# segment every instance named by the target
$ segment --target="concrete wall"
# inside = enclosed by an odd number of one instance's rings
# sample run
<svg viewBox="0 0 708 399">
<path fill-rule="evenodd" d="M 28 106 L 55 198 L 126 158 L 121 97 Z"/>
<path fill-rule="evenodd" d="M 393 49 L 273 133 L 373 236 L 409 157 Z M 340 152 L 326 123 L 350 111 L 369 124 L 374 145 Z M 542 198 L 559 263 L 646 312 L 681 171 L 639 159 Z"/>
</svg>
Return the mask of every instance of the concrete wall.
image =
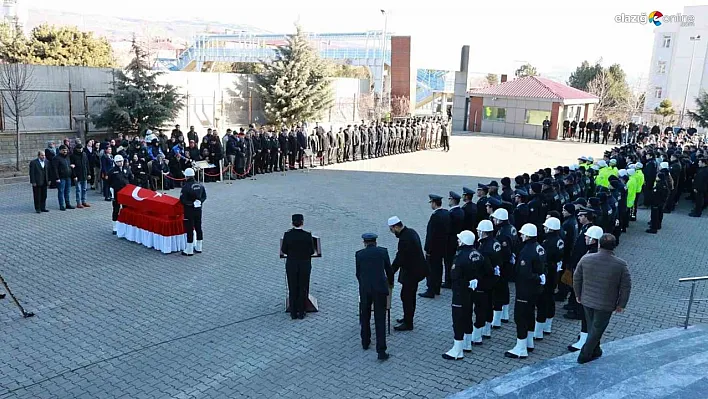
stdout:
<svg viewBox="0 0 708 399">
<path fill-rule="evenodd" d="M 31 79 L 24 94 L 32 100 L 32 105 L 21 119 L 21 156 L 23 160 L 34 158 L 38 145 L 43 149 L 47 140 L 67 137 L 76 137 L 76 127 L 70 115 L 83 116 L 87 109 L 90 116 L 100 113 L 113 84 L 113 70 L 101 68 L 39 66 L 27 65 Z M 181 124 L 185 132 L 189 125 L 193 125 L 202 135 L 207 127 L 217 127 L 222 134 L 226 128 L 236 128 L 253 123 L 265 123 L 261 101 L 254 89 L 254 77 L 249 75 L 184 72 L 170 72 L 161 76 L 158 81 L 175 85 L 186 98 L 186 106 L 174 121 L 167 125 Z M 369 80 L 343 79 L 333 79 L 334 105 L 319 121 L 326 126 L 337 126 L 362 119 L 359 113 L 362 96 L 370 96 Z M 14 119 L 3 104 L 0 108 L 0 165 L 15 164 L 15 143 L 16 139 Z M 89 135 L 104 133 L 89 124 Z"/>
<path fill-rule="evenodd" d="M 496 97 L 484 97 L 483 102 L 483 107 L 497 107 L 506 109 L 506 117 L 504 122 L 499 122 L 481 119 L 481 132 L 517 137 L 540 139 L 542 138 L 542 126 L 530 125 L 525 123 L 526 110 L 537 110 L 548 111 L 548 115 L 551 115 L 553 101 L 544 100 L 522 99 L 507 98 Z"/>
</svg>

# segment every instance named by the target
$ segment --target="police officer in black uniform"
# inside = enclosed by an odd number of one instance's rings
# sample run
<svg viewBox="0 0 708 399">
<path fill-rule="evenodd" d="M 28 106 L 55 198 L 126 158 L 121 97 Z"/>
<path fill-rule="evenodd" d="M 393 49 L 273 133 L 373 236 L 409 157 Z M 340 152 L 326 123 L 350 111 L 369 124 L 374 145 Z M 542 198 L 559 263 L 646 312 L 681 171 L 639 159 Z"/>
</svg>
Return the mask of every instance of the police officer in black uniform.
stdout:
<svg viewBox="0 0 708 399">
<path fill-rule="evenodd" d="M 472 231 L 476 228 L 478 224 L 477 217 L 477 205 L 472 200 L 474 196 L 475 192 L 471 189 L 463 186 L 463 201 L 464 203 L 461 207 L 464 213 L 463 225 L 463 229 L 466 230 Z"/>
<path fill-rule="evenodd" d="M 448 199 L 450 208 L 449 207 L 450 222 L 449 239 L 448 243 L 447 254 L 444 260 L 445 273 L 444 276 L 444 283 L 442 284 L 442 288 L 451 288 L 451 279 L 450 277 L 451 269 L 455 256 L 457 250 L 458 234 L 464 230 L 463 226 L 465 215 L 459 204 L 461 199 L 460 195 L 450 190 Z"/>
<path fill-rule="evenodd" d="M 533 336 L 535 325 L 534 308 L 537 297 L 541 293 L 546 282 L 545 272 L 545 251 L 537 241 L 537 230 L 534 224 L 525 224 L 519 232 L 522 237 L 523 243 L 515 265 L 515 274 L 516 298 L 514 312 L 514 317 L 517 333 L 517 343 L 515 347 L 505 353 L 505 357 L 516 358 L 524 358 L 528 356 L 528 352 L 534 349 Z"/>
<path fill-rule="evenodd" d="M 536 323 L 534 333 L 534 339 L 538 340 L 542 340 L 544 335 L 552 333 L 552 324 L 555 313 L 555 308 L 554 293 L 557 282 L 558 271 L 562 271 L 562 262 L 564 254 L 564 240 L 560 237 L 561 224 L 560 220 L 554 217 L 550 217 L 544 223 L 544 227 L 546 231 L 545 238 L 542 245 L 546 253 L 546 283 L 540 296 L 537 305 L 537 312 Z"/>
<path fill-rule="evenodd" d="M 118 202 L 117 196 L 119 191 L 132 181 L 133 175 L 130 168 L 124 161 L 123 156 L 117 154 L 113 160 L 115 165 L 108 173 L 108 184 L 112 192 L 112 213 L 113 235 L 117 234 L 117 222 L 121 206 Z"/>
<path fill-rule="evenodd" d="M 187 168 L 184 173 L 186 182 L 181 191 L 180 196 L 180 200 L 184 209 L 184 227 L 187 238 L 187 248 L 181 253 L 186 256 L 191 256 L 195 253 L 202 253 L 203 236 L 202 225 L 202 207 L 203 203 L 207 198 L 206 190 L 202 184 L 194 179 L 195 173 L 192 168 Z M 194 232 L 196 232 L 196 243 L 194 239 Z"/>
<path fill-rule="evenodd" d="M 483 338 L 482 334 L 488 323 L 493 328 L 500 328 L 501 310 L 494 326 L 493 307 L 493 292 L 501 277 L 501 268 L 503 264 L 501 244 L 494 237 L 494 227 L 491 220 L 482 220 L 477 227 L 477 231 L 479 239 L 478 248 L 479 252 L 490 262 L 490 269 L 484 279 L 480 280 L 480 285 L 473 295 L 473 299 L 476 318 L 470 339 L 474 345 L 481 345 Z M 483 296 L 479 294 L 486 294 Z"/>
<path fill-rule="evenodd" d="M 356 276 L 359 284 L 361 341 L 364 350 L 368 350 L 371 339 L 371 331 L 370 327 L 371 309 L 373 304 L 376 338 L 376 348 L 379 360 L 386 360 L 390 357 L 386 352 L 386 317 L 387 297 L 389 293 L 389 286 L 393 285 L 394 276 L 387 248 L 376 246 L 377 234 L 367 233 L 362 235 L 365 248 L 356 252 Z"/>
<path fill-rule="evenodd" d="M 452 312 L 454 339 L 454 346 L 442 356 L 446 360 L 458 360 L 464 358 L 465 335 L 472 328 L 468 327 L 472 321 L 471 317 L 472 297 L 471 292 L 478 289 L 481 281 L 486 275 L 485 269 L 490 269 L 489 262 L 473 247 L 476 240 L 475 234 L 470 231 L 465 230 L 458 235 L 459 250 L 456 255 L 452 271 Z"/>
<path fill-rule="evenodd" d="M 302 229 L 304 222 L 304 216 L 301 214 L 293 214 L 292 221 L 293 228 L 287 231 L 283 236 L 281 248 L 281 252 L 286 255 L 286 270 L 289 295 L 289 299 L 291 319 L 304 319 L 306 308 L 305 308 L 309 290 L 309 285 L 311 270 L 311 258 L 315 253 L 315 248 L 311 233 Z"/>
<path fill-rule="evenodd" d="M 433 212 L 428 222 L 424 248 L 430 267 L 430 272 L 427 278 L 427 291 L 418 295 L 424 298 L 433 298 L 437 295 L 440 295 L 443 273 L 443 263 L 444 259 L 447 254 L 450 226 L 450 218 L 449 211 L 442 207 L 442 197 L 434 194 L 429 194 L 429 200 Z"/>
</svg>

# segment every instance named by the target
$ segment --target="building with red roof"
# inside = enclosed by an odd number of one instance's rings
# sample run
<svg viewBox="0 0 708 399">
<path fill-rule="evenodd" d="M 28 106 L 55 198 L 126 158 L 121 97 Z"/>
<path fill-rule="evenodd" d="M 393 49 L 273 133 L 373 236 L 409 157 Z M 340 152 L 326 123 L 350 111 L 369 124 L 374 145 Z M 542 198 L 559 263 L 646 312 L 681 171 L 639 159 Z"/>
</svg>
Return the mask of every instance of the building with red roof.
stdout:
<svg viewBox="0 0 708 399">
<path fill-rule="evenodd" d="M 505 75 L 502 75 L 502 83 L 490 87 L 472 90 L 468 92 L 469 103 L 468 130 L 475 132 L 493 133 L 508 136 L 543 139 L 543 123 L 547 118 L 550 122 L 548 139 L 556 139 L 564 121 L 592 120 L 594 104 L 598 103 L 598 97 L 586 92 L 546 78 L 535 76 L 521 78 L 506 82 Z"/>
</svg>

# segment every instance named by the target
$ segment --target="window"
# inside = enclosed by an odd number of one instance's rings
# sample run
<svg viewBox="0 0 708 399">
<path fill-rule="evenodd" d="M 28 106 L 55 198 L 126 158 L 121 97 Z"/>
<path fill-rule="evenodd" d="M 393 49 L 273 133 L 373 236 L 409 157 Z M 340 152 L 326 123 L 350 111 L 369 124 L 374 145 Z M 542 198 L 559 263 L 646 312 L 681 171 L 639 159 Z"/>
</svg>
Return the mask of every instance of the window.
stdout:
<svg viewBox="0 0 708 399">
<path fill-rule="evenodd" d="M 670 48 L 671 42 L 671 36 L 663 36 L 663 40 L 662 45 L 663 48 Z"/>
<path fill-rule="evenodd" d="M 484 107 L 484 112 L 483 119 L 486 120 L 501 122 L 505 122 L 506 114 L 506 109 L 497 107 Z"/>
<path fill-rule="evenodd" d="M 662 88 L 660 87 L 655 87 L 655 91 L 654 92 L 655 98 L 660 99 L 662 98 Z"/>
<path fill-rule="evenodd" d="M 658 74 L 665 74 L 666 72 L 666 61 L 659 61 L 658 64 Z"/>
<path fill-rule="evenodd" d="M 526 110 L 525 123 L 531 125 L 542 126 L 544 120 L 548 117 L 550 118 L 550 111 L 532 110 Z"/>
</svg>

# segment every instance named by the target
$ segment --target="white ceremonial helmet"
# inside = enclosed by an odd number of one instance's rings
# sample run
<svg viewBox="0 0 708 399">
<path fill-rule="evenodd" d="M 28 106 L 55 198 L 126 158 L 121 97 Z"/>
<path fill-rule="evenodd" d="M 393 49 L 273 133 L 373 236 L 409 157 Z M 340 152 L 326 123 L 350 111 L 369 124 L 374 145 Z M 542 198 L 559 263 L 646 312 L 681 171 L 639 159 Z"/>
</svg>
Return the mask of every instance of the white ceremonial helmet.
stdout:
<svg viewBox="0 0 708 399">
<path fill-rule="evenodd" d="M 465 245 L 473 245 L 476 240 L 476 238 L 475 234 L 468 230 L 465 230 L 460 233 L 457 236 L 461 243 Z"/>
<path fill-rule="evenodd" d="M 185 177 L 193 177 L 195 176 L 195 172 L 194 169 L 190 168 L 187 168 L 184 172 Z"/>
<path fill-rule="evenodd" d="M 497 208 L 499 209 L 495 210 L 491 216 L 496 219 L 504 221 L 508 220 L 508 213 L 506 209 L 502 208 Z"/>
<path fill-rule="evenodd" d="M 549 217 L 551 218 L 546 219 L 543 225 L 545 227 L 551 230 L 556 230 L 556 231 L 560 230 L 561 226 L 560 220 L 554 217 Z"/>
<path fill-rule="evenodd" d="M 598 226 L 592 226 L 586 231 L 585 235 L 593 239 L 599 240 L 603 234 L 604 233 L 602 228 Z"/>
<path fill-rule="evenodd" d="M 519 233 L 528 237 L 537 237 L 537 227 L 533 224 L 528 223 L 523 225 L 519 232 Z"/>
<path fill-rule="evenodd" d="M 124 158 L 120 155 L 116 155 L 114 158 L 114 162 L 123 162 L 124 160 Z"/>
<path fill-rule="evenodd" d="M 477 230 L 481 232 L 490 232 L 494 230 L 492 222 L 489 220 L 482 220 L 478 225 Z"/>
</svg>

